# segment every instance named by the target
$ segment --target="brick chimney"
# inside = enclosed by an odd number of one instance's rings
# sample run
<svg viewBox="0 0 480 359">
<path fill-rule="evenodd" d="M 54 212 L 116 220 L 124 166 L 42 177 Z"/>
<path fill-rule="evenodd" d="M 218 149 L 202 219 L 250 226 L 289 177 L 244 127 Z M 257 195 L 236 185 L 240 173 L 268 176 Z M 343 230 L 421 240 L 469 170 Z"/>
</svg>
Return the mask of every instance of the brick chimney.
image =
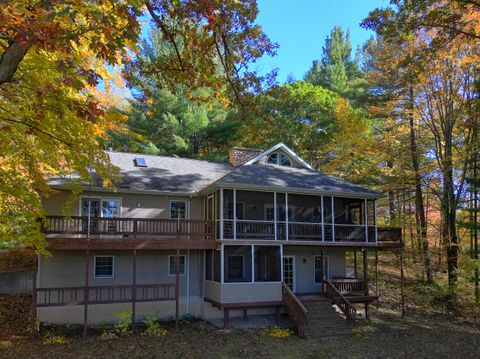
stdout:
<svg viewBox="0 0 480 359">
<path fill-rule="evenodd" d="M 236 167 L 241 165 L 245 163 L 259 155 L 263 152 L 262 150 L 249 148 L 235 147 L 233 147 L 233 148 L 229 150 L 229 161 L 232 165 Z"/>
</svg>

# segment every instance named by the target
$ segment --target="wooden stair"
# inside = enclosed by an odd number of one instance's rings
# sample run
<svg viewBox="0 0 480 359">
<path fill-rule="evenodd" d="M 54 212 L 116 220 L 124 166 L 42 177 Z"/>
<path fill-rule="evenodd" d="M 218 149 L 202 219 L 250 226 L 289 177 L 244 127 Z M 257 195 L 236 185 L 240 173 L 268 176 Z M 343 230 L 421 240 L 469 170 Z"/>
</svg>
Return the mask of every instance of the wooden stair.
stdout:
<svg viewBox="0 0 480 359">
<path fill-rule="evenodd" d="M 304 333 L 305 337 L 309 339 L 320 339 L 352 336 L 351 326 L 341 313 L 337 312 L 330 299 L 322 295 L 315 295 L 313 296 L 300 296 L 298 297 L 308 311 L 307 322 Z"/>
</svg>

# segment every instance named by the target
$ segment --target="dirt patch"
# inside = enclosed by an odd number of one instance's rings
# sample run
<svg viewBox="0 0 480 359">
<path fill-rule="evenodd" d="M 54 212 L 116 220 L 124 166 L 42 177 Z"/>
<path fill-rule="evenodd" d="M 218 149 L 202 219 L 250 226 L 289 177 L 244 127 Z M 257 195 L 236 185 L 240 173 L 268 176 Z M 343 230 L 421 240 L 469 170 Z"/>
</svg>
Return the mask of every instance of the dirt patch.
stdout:
<svg viewBox="0 0 480 359">
<path fill-rule="evenodd" d="M 402 319 L 398 313 L 372 310 L 372 320 L 352 328 L 352 336 L 348 338 L 336 338 L 321 340 L 307 340 L 292 336 L 281 338 L 272 337 L 259 330 L 239 330 L 227 332 L 203 325 L 204 322 L 195 322 L 183 321 L 178 333 L 171 325 L 165 325 L 168 334 L 160 337 L 149 337 L 138 333 L 131 336 L 102 340 L 100 332 L 93 332 L 86 338 L 82 338 L 76 331 L 53 334 L 61 337 L 60 344 L 46 343 L 46 332 L 36 338 L 12 338 L 0 350 L 0 358 L 73 358 L 77 359 L 97 357 L 102 358 L 302 358 L 458 358 L 478 358 L 478 349 L 480 345 L 480 331 L 472 326 L 451 320 L 418 316 Z"/>
<path fill-rule="evenodd" d="M 7 340 L 13 337 L 22 337 L 27 335 L 30 333 L 31 313 L 31 297 L 23 295 L 0 295 L 0 340 Z"/>
</svg>

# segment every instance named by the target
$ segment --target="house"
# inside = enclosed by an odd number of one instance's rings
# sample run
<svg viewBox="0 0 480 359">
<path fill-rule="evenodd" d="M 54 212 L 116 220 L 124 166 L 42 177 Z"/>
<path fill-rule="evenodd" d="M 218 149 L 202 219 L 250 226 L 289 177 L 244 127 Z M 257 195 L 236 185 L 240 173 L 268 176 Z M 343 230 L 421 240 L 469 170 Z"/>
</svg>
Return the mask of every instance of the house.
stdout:
<svg viewBox="0 0 480 359">
<path fill-rule="evenodd" d="M 103 188 L 101 182 L 93 175 L 93 184 L 87 185 L 67 217 L 63 210 L 68 198 L 70 177 L 52 178 L 50 184 L 57 192 L 44 201 L 48 214 L 44 221 L 43 228 L 51 256 L 40 256 L 35 287 L 35 300 L 38 319 L 43 322 L 92 324 L 114 320 L 118 312 L 129 310 L 137 321 L 154 312 L 166 319 L 187 315 L 207 319 L 223 317 L 227 328 L 230 316 L 273 311 L 285 308 L 301 332 L 309 315 L 301 300 L 303 294 L 328 295 L 351 320 L 355 317 L 354 302 L 366 305 L 378 297 L 367 290 L 367 253 L 384 249 L 399 250 L 401 241 L 400 229 L 376 227 L 376 201 L 381 194 L 318 172 L 283 143 L 263 151 L 235 147 L 229 154 L 230 163 L 217 163 L 190 159 L 115 152 L 108 152 L 111 162 L 120 169 L 120 181 L 114 191 Z M 363 253 L 363 279 L 357 269 L 357 253 Z"/>
</svg>

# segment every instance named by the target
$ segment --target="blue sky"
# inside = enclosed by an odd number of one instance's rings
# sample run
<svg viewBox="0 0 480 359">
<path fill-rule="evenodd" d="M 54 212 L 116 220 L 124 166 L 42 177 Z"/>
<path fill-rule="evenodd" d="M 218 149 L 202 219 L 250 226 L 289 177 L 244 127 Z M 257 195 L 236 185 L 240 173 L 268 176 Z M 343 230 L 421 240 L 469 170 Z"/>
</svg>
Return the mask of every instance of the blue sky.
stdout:
<svg viewBox="0 0 480 359">
<path fill-rule="evenodd" d="M 339 25 L 345 29 L 349 28 L 350 32 L 353 51 L 374 33 L 360 27 L 359 23 L 368 15 L 369 11 L 379 7 L 385 7 L 389 5 L 389 0 L 258 0 L 259 9 L 258 22 L 269 37 L 280 45 L 277 56 L 262 59 L 258 62 L 257 67 L 261 73 L 271 71 L 274 67 L 279 69 L 278 81 L 282 84 L 290 73 L 297 79 L 301 79 L 310 66 L 313 60 L 320 58 L 325 39 L 335 25 Z"/>
</svg>

